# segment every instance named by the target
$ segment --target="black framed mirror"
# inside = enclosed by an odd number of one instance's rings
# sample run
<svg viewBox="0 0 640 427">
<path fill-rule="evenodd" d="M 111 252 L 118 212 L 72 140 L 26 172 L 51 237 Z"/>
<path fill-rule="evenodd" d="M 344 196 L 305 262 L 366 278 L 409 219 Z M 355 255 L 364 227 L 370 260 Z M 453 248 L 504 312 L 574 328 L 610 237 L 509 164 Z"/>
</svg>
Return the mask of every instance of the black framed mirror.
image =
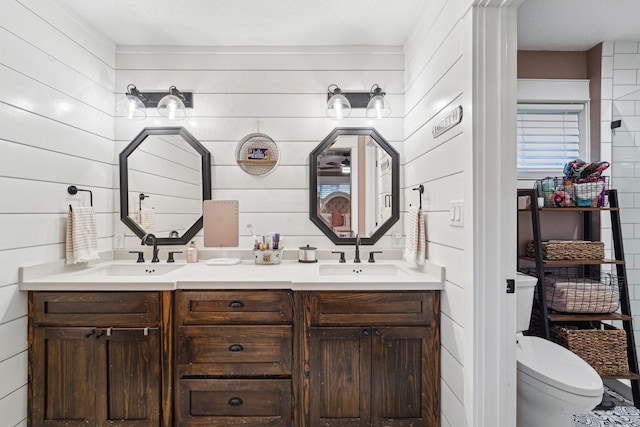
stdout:
<svg viewBox="0 0 640 427">
<path fill-rule="evenodd" d="M 373 245 L 399 220 L 399 153 L 373 128 L 335 128 L 310 154 L 310 190 L 309 195 L 310 205 L 309 218 L 335 245 L 355 245 L 356 235 L 360 236 L 362 245 Z"/>
<path fill-rule="evenodd" d="M 158 245 L 183 245 L 188 243 L 203 226 L 203 200 L 211 200 L 211 163 L 209 151 L 183 127 L 148 127 L 143 129 L 119 155 L 120 191 L 120 218 L 140 239 L 147 233 L 156 234 Z"/>
</svg>

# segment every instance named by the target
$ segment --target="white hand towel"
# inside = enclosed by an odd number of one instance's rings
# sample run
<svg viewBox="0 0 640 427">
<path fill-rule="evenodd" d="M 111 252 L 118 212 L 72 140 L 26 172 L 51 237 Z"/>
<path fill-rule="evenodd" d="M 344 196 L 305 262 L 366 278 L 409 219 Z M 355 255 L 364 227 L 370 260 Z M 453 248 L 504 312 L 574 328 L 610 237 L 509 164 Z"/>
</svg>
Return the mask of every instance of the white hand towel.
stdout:
<svg viewBox="0 0 640 427">
<path fill-rule="evenodd" d="M 406 238 L 404 256 L 405 261 L 419 265 L 424 265 L 426 257 L 426 229 L 425 216 L 420 208 L 410 207 L 407 215 Z"/>
<path fill-rule="evenodd" d="M 67 264 L 72 264 L 90 261 L 99 258 L 97 244 L 97 232 L 95 212 L 93 207 L 76 207 L 69 211 L 67 219 L 66 242 L 66 252 Z"/>
<path fill-rule="evenodd" d="M 139 223 L 142 229 L 147 233 L 156 233 L 156 223 L 155 210 L 152 208 L 142 208 L 139 213 L 140 221 Z"/>
</svg>

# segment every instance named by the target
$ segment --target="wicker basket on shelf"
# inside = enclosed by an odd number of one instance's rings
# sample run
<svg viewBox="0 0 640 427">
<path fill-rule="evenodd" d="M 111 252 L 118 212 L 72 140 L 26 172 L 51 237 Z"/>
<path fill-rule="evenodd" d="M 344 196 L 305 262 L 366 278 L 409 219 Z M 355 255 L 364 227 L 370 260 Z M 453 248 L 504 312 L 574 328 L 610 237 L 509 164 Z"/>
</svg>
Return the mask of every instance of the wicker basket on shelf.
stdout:
<svg viewBox="0 0 640 427">
<path fill-rule="evenodd" d="M 547 242 L 541 242 L 543 257 L 546 260 L 591 260 L 604 258 L 604 242 L 574 241 L 549 241 Z M 526 256 L 531 257 L 535 257 L 535 247 L 533 241 L 529 241 L 526 246 Z"/>
<path fill-rule="evenodd" d="M 626 332 L 607 324 L 599 323 L 599 327 L 591 329 L 579 329 L 572 327 L 556 326 L 552 327 L 551 339 L 579 356 L 595 369 L 602 376 L 613 376 L 627 374 L 629 370 L 626 349 L 627 351 Z"/>
</svg>

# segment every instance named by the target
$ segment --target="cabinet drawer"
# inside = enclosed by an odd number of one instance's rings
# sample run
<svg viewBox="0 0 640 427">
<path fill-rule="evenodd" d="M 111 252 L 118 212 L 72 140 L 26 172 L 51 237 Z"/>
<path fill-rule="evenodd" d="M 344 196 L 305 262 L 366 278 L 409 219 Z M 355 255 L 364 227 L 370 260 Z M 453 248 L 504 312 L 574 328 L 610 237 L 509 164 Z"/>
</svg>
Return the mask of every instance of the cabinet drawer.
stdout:
<svg viewBox="0 0 640 427">
<path fill-rule="evenodd" d="M 239 326 L 184 326 L 179 328 L 178 335 L 178 376 L 199 375 L 224 376 L 262 376 L 266 375 L 283 376 L 291 376 L 292 342 L 292 325 L 248 326 Z"/>
<path fill-rule="evenodd" d="M 84 326 L 102 326 L 106 327 L 119 326 L 152 326 L 158 324 L 160 313 L 160 297 L 158 292 L 39 292 L 32 292 L 32 311 L 33 319 L 36 324 L 63 324 L 69 326 L 77 325 Z"/>
<path fill-rule="evenodd" d="M 439 300 L 437 292 L 312 292 L 310 297 L 311 307 L 311 325 L 424 325 L 436 322 L 439 308 Z"/>
<path fill-rule="evenodd" d="M 179 291 L 177 296 L 178 318 L 178 324 L 199 324 L 214 323 L 218 324 L 249 323 L 289 323 L 292 319 L 292 299 L 290 291 L 280 291 L 265 290 L 261 291 Z"/>
<path fill-rule="evenodd" d="M 291 380 L 235 380 L 181 379 L 179 383 L 178 426 L 207 426 L 286 427 L 291 426 L 292 409 L 291 404 Z"/>
</svg>

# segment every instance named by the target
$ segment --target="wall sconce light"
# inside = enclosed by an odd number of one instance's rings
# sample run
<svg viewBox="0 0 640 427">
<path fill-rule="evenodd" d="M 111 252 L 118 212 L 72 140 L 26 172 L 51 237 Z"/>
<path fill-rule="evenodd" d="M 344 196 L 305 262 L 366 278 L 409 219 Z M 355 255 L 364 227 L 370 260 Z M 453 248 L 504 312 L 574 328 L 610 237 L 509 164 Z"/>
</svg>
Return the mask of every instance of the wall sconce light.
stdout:
<svg viewBox="0 0 640 427">
<path fill-rule="evenodd" d="M 391 108 L 388 101 L 385 97 L 386 93 L 376 84 L 374 84 L 371 89 L 370 93 L 371 97 L 367 105 L 366 110 L 366 117 L 368 118 L 379 119 L 387 117 L 391 114 Z"/>
<path fill-rule="evenodd" d="M 127 91 L 124 98 L 120 99 L 115 106 L 117 116 L 124 116 L 131 120 L 143 120 L 148 116 L 144 110 L 145 106 L 143 102 L 146 98 L 138 91 L 135 85 L 131 84 L 127 86 Z"/>
<path fill-rule="evenodd" d="M 185 96 L 174 86 L 169 87 L 169 93 L 160 100 L 157 106 L 158 112 L 163 116 L 171 120 L 182 120 L 186 117 Z"/>
<path fill-rule="evenodd" d="M 349 116 L 352 108 L 366 108 L 366 118 L 379 119 L 389 116 L 391 113 L 391 108 L 388 101 L 385 97 L 386 93 L 375 83 L 369 92 L 354 92 L 344 93 L 337 85 L 333 84 L 328 87 L 326 112 L 327 116 L 335 120 L 340 120 Z"/>
<path fill-rule="evenodd" d="M 342 93 L 341 89 L 337 85 L 333 84 L 328 87 L 328 100 L 326 108 L 326 112 L 327 116 L 335 120 L 340 120 L 347 117 L 351 114 L 351 106 L 350 102 Z M 330 88 L 335 87 L 333 90 Z"/>
<path fill-rule="evenodd" d="M 127 85 L 127 92 L 125 97 L 118 101 L 116 105 L 116 115 L 121 117 L 123 116 L 132 119 L 142 119 L 146 118 L 145 108 L 156 108 L 161 115 L 171 120 L 183 120 L 186 116 L 186 108 L 193 108 L 193 92 L 181 92 L 174 86 L 169 87 L 169 93 L 165 92 L 140 92 L 133 84 Z"/>
</svg>

